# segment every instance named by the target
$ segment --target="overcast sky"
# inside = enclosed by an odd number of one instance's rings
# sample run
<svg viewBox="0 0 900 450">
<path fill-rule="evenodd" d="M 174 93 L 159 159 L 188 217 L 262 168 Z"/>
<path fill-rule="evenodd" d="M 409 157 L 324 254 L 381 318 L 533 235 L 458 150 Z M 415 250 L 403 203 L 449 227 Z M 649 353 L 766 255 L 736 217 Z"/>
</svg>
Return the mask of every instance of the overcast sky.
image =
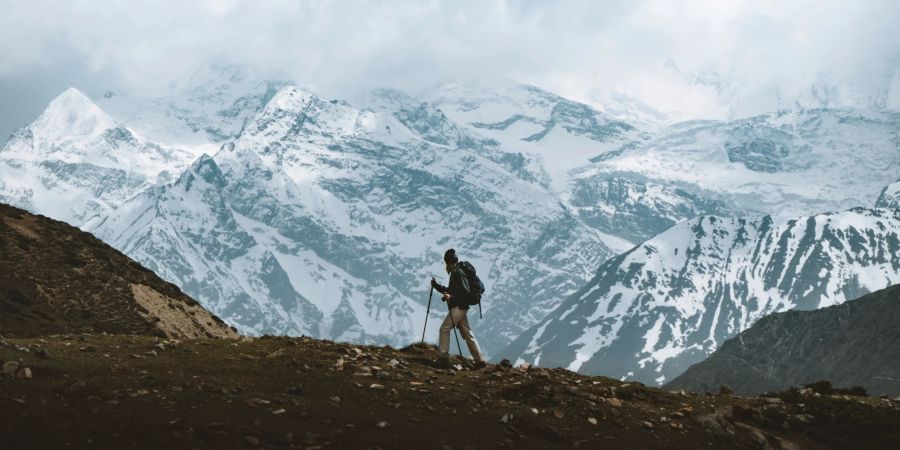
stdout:
<svg viewBox="0 0 900 450">
<path fill-rule="evenodd" d="M 800 92 L 822 77 L 866 91 L 879 88 L 892 77 L 900 60 L 900 0 L 702 1 L 651 0 L 607 1 L 270 1 L 0 0 L 0 143 L 12 129 L 30 122 L 56 94 L 73 85 L 95 96 L 107 90 L 124 89 L 160 92 L 173 80 L 182 79 L 205 60 L 220 59 L 282 72 L 330 97 L 344 97 L 373 86 L 391 86 L 414 92 L 442 82 L 527 82 L 594 104 L 602 103 L 610 92 L 622 92 L 663 108 L 688 103 L 675 87 L 655 75 L 669 59 L 685 72 L 715 70 L 740 88 L 746 98 L 771 89 L 788 94 Z M 700 96 L 693 97 L 699 115 L 711 106 Z"/>
</svg>

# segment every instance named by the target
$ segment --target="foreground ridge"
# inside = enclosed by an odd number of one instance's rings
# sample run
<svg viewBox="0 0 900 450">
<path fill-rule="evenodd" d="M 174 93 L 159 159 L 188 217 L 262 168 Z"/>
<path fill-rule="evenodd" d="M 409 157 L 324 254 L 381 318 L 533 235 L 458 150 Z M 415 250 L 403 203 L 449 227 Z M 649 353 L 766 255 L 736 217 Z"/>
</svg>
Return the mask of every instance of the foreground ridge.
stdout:
<svg viewBox="0 0 900 450">
<path fill-rule="evenodd" d="M 0 382 L 0 433 L 8 448 L 574 448 L 887 448 L 900 440 L 900 401 L 862 397 L 780 394 L 768 398 L 670 392 L 607 378 L 585 376 L 561 369 L 514 367 L 505 362 L 476 372 L 456 363 L 448 370 L 430 365 L 437 352 L 427 344 L 402 348 L 356 346 L 304 338 L 269 337 L 234 340 L 209 339 L 176 341 L 142 336 L 64 335 L 0 341 L 0 358 L 6 371 Z"/>
</svg>

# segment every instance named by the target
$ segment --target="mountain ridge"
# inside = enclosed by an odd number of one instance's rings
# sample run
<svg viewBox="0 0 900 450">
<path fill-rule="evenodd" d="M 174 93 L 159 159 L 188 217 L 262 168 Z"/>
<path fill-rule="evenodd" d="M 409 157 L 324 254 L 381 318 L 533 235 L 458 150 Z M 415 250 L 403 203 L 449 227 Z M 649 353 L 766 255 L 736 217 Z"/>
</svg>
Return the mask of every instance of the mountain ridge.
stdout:
<svg viewBox="0 0 900 450">
<path fill-rule="evenodd" d="M 711 353 L 719 344 L 767 314 L 793 308 L 812 309 L 837 304 L 900 281 L 900 210 L 859 208 L 843 212 L 800 218 L 778 223 L 770 217 L 751 219 L 702 218 L 684 222 L 601 265 L 594 278 L 500 354 L 514 360 L 633 379 L 650 384 L 667 381 Z"/>
<path fill-rule="evenodd" d="M 900 285 L 895 285 L 841 304 L 811 311 L 787 311 L 766 316 L 747 329 L 727 341 L 705 360 L 694 365 L 666 385 L 665 389 L 685 389 L 697 392 L 718 390 L 722 384 L 740 394 L 750 395 L 800 386 L 826 379 L 839 387 L 861 386 L 872 395 L 900 396 L 900 366 L 895 355 L 900 354 L 900 336 L 895 332 L 900 319 Z M 748 377 L 748 369 L 753 375 Z"/>
</svg>

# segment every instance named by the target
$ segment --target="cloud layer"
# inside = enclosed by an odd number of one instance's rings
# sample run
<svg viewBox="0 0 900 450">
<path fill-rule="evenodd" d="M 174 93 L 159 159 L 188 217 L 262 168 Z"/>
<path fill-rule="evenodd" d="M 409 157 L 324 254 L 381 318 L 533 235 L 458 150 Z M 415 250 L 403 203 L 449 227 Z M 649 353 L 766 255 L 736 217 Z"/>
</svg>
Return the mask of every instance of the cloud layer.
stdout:
<svg viewBox="0 0 900 450">
<path fill-rule="evenodd" d="M 289 1 L 285 0 L 151 1 L 108 0 L 4 1 L 0 9 L 0 87 L 0 132 L 6 134 L 13 121 L 22 121 L 68 84 L 93 93 L 119 88 L 161 91 L 208 59 L 222 59 L 282 72 L 333 97 L 376 86 L 390 86 L 415 92 L 444 81 L 479 82 L 512 81 L 532 83 L 583 100 L 602 104 L 613 91 L 627 94 L 658 108 L 696 108 L 699 114 L 716 107 L 701 93 L 684 93 L 666 77 L 657 76 L 666 61 L 672 61 L 691 78 L 704 71 L 722 74 L 741 96 L 752 99 L 757 91 L 791 96 L 823 78 L 864 91 L 883 89 L 884 79 L 892 77 L 900 58 L 900 1 L 876 0 L 862 2 L 693 0 L 579 1 Z"/>
</svg>

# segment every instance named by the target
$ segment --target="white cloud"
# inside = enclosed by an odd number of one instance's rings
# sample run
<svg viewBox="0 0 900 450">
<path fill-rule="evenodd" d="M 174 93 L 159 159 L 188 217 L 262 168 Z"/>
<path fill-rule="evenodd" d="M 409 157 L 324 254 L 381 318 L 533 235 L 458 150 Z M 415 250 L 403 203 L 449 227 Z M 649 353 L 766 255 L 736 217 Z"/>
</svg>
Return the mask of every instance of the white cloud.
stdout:
<svg viewBox="0 0 900 450">
<path fill-rule="evenodd" d="M 49 96 L 41 86 L 87 83 L 86 90 L 115 86 L 152 91 L 183 77 L 206 59 L 221 58 L 287 73 L 333 97 L 375 86 L 390 86 L 413 91 L 444 81 L 473 81 L 512 80 L 536 84 L 572 97 L 599 103 L 609 100 L 609 91 L 626 92 L 652 106 L 688 111 L 688 115 L 717 113 L 724 106 L 702 89 L 693 91 L 658 73 L 664 62 L 671 59 L 686 73 L 714 69 L 740 87 L 734 96 L 743 96 L 749 105 L 760 96 L 793 95 L 824 76 L 865 91 L 891 77 L 900 55 L 900 2 L 884 0 L 825 2 L 811 0 L 785 1 L 690 0 L 598 1 L 238 1 L 146 1 L 114 0 L 4 1 L 0 11 L 0 95 L 31 90 Z M 0 112 L 0 123 L 10 114 L 9 110 Z"/>
</svg>

